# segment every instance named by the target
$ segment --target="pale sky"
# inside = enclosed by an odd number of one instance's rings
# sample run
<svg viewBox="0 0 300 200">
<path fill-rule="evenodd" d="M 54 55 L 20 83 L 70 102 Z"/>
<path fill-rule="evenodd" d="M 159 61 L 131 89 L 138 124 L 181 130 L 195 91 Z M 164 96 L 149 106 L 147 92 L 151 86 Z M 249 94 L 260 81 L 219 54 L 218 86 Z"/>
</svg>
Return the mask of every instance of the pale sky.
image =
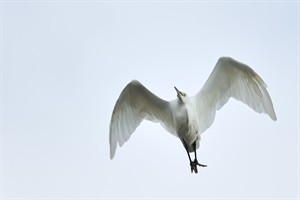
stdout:
<svg viewBox="0 0 300 200">
<path fill-rule="evenodd" d="M 298 95 L 299 91 L 298 24 L 299 11 L 297 1 L 278 2 L 266 1 L 244 2 L 224 1 L 162 1 L 113 1 L 76 1 L 25 1 L 2 1 L 1 6 L 1 46 L 2 50 L 1 69 L 1 100 L 2 104 L 1 151 L 1 199 L 42 198 L 56 199 L 73 198 L 83 199 L 132 198 L 173 198 L 220 199 L 237 198 L 260 199 L 267 198 L 298 199 L 299 162 Z M 249 65 L 261 76 L 268 86 L 278 120 L 274 122 L 266 115 L 256 113 L 245 105 L 232 99 L 217 113 L 214 123 L 202 136 L 201 145 L 197 152 L 199 162 L 208 165 L 197 174 L 191 174 L 188 158 L 180 140 L 165 131 L 160 125 L 145 121 L 137 129 L 128 142 L 117 150 L 114 160 L 109 159 L 109 123 L 114 104 L 125 85 L 133 79 L 137 79 L 155 94 L 166 100 L 176 99 L 174 86 L 192 96 L 202 87 L 220 56 L 230 56 Z"/>
</svg>

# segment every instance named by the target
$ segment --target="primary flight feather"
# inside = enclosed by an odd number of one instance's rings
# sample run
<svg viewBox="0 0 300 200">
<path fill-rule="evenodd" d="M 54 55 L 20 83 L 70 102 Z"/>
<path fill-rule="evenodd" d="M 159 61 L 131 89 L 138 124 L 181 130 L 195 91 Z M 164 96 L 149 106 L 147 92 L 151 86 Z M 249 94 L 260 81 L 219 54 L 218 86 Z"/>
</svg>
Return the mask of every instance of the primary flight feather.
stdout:
<svg viewBox="0 0 300 200">
<path fill-rule="evenodd" d="M 258 113 L 265 113 L 269 115 L 272 120 L 276 120 L 276 116 L 270 96 L 266 89 L 266 85 L 262 79 L 255 71 L 245 64 L 228 57 L 221 57 L 217 62 L 212 72 L 202 88 L 196 95 L 190 97 L 176 88 L 177 96 L 176 100 L 168 101 L 164 100 L 158 97 L 136 80 L 130 82 L 122 91 L 116 103 L 111 117 L 109 138 L 110 148 L 110 159 L 114 157 L 117 145 L 121 146 L 129 139 L 131 135 L 143 120 L 146 119 L 155 122 L 159 122 L 166 130 L 180 139 L 187 152 L 189 159 L 191 168 L 191 172 L 198 172 L 197 166 L 205 167 L 207 166 L 197 162 L 196 150 L 199 146 L 201 134 L 210 127 L 214 120 L 216 111 L 220 109 L 232 97 L 246 104 Z M 189 152 L 195 152 L 195 158 L 192 162 Z"/>
</svg>

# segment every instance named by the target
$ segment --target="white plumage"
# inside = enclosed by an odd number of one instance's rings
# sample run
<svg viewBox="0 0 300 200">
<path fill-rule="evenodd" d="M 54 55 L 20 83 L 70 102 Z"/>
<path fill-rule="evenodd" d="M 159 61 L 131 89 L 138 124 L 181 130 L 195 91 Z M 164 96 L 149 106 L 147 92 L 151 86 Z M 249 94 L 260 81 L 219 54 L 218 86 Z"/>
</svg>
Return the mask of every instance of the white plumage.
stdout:
<svg viewBox="0 0 300 200">
<path fill-rule="evenodd" d="M 118 142 L 121 147 L 129 138 L 143 120 L 146 119 L 155 122 L 159 122 L 166 130 L 180 139 L 188 153 L 191 167 L 191 171 L 197 173 L 197 165 L 204 167 L 207 166 L 198 163 L 196 156 L 196 150 L 199 146 L 200 136 L 206 129 L 210 127 L 214 120 L 216 111 L 220 109 L 232 97 L 246 104 L 258 113 L 265 113 L 269 115 L 271 119 L 276 120 L 276 116 L 271 99 L 266 89 L 267 86 L 258 74 L 248 66 L 229 57 L 221 57 L 209 77 L 200 91 L 194 96 L 189 97 L 185 93 L 181 92 L 175 87 L 177 94 L 177 99 L 170 101 L 166 101 L 156 96 L 146 88 L 139 81 L 132 81 L 122 91 L 115 105 L 111 118 L 109 139 L 110 145 L 110 159 L 114 157 Z M 195 151 L 195 161 L 191 160 L 189 153 Z"/>
</svg>

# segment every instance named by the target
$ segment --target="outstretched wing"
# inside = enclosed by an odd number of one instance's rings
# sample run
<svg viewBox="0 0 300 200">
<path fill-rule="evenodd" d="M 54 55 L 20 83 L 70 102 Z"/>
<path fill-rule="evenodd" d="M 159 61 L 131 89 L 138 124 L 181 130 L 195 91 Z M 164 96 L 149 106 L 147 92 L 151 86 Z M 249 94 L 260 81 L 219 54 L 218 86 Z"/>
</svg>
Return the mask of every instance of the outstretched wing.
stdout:
<svg viewBox="0 0 300 200">
<path fill-rule="evenodd" d="M 269 115 L 271 119 L 276 120 L 276 115 L 274 110 L 272 101 L 268 92 L 266 89 L 266 85 L 260 76 L 248 66 L 229 57 L 221 57 L 203 87 L 194 97 L 199 121 L 200 131 L 203 132 L 210 127 L 214 119 L 216 111 L 220 109 L 224 104 L 228 102 L 229 98 L 232 97 L 246 104 L 258 113 L 265 113 Z"/>
<path fill-rule="evenodd" d="M 118 142 L 120 147 L 129 139 L 131 135 L 139 125 L 143 119 L 147 119 L 152 121 L 161 123 L 163 127 L 167 129 L 170 132 L 174 131 L 172 126 L 173 122 L 172 114 L 169 102 L 161 99 L 155 95 L 146 88 L 138 81 L 132 81 L 124 88 L 119 97 L 116 103 L 113 111 L 111 120 L 110 125 L 110 133 L 109 137 L 110 147 L 110 158 L 113 159 Z"/>
</svg>

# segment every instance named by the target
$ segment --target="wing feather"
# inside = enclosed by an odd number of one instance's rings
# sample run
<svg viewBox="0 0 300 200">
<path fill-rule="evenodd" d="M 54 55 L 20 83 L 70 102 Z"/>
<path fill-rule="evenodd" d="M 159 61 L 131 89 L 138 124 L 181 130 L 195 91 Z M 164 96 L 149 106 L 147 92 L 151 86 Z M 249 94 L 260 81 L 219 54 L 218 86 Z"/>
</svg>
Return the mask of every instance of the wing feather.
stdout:
<svg viewBox="0 0 300 200">
<path fill-rule="evenodd" d="M 139 125 L 142 121 L 144 119 L 150 120 L 156 122 L 158 122 L 171 133 L 173 129 L 170 125 L 173 124 L 172 112 L 170 106 L 170 102 L 164 100 L 158 97 L 151 92 L 146 88 L 138 81 L 134 80 L 127 85 L 123 90 L 120 95 L 116 103 L 113 111 L 111 120 L 110 125 L 110 134 L 109 138 L 110 146 L 110 156 L 111 160 L 114 157 L 117 146 L 117 142 L 121 146 L 129 139 L 131 135 Z"/>
<path fill-rule="evenodd" d="M 266 88 L 267 86 L 259 75 L 252 69 L 248 66 L 229 57 L 221 57 L 218 61 L 216 65 L 208 79 L 205 83 L 203 87 L 194 97 L 198 115 L 200 131 L 203 132 L 210 127 L 214 120 L 216 111 L 223 107 L 228 101 L 232 97 L 246 104 L 258 113 L 267 113 L 273 120 L 277 119 L 270 96 Z"/>
</svg>

